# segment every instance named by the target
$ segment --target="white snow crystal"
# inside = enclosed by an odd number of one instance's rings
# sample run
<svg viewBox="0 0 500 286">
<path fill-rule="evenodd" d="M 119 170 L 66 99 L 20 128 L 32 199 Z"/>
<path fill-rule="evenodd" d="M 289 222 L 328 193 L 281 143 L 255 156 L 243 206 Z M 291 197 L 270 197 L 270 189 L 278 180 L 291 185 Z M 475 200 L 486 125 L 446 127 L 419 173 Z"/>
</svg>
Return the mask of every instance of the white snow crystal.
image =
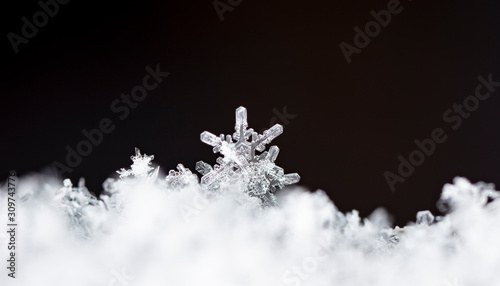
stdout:
<svg viewBox="0 0 500 286">
<path fill-rule="evenodd" d="M 269 143 L 283 132 L 283 127 L 277 124 L 259 134 L 252 129 L 248 129 L 247 114 L 247 110 L 243 107 L 239 107 L 236 111 L 236 118 L 235 131 L 233 135 L 227 135 L 221 134 L 219 137 L 207 131 L 201 133 L 201 141 L 214 147 L 212 151 L 221 153 L 224 156 L 217 158 L 217 164 L 213 168 L 206 163 L 201 161 L 197 163 L 196 170 L 202 174 L 201 185 L 211 191 L 215 191 L 220 188 L 221 184 L 229 182 L 238 182 L 244 185 L 245 192 L 251 196 L 260 198 L 263 206 L 277 206 L 276 199 L 274 193 L 277 189 L 281 189 L 286 185 L 297 183 L 301 177 L 296 173 L 288 174 L 284 174 L 283 169 L 274 164 L 280 149 L 276 146 L 272 146 L 269 150 L 257 155 L 256 151 L 261 152 L 265 150 L 265 145 Z"/>
</svg>

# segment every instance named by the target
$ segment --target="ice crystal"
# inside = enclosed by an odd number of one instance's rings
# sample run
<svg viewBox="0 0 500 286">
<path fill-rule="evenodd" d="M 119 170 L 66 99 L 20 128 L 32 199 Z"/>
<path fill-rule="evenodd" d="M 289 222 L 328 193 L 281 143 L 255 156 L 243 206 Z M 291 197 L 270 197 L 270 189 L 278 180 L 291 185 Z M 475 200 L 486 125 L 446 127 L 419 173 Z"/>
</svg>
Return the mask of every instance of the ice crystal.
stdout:
<svg viewBox="0 0 500 286">
<path fill-rule="evenodd" d="M 134 176 L 138 178 L 146 178 L 152 181 L 156 180 L 159 171 L 159 167 L 155 168 L 151 167 L 151 162 L 154 158 L 154 155 L 149 156 L 145 154 L 141 155 L 140 151 L 137 147 L 135 150 L 136 153 L 135 156 L 131 156 L 131 160 L 134 162 L 131 166 L 131 169 L 127 170 L 123 168 L 116 172 L 120 174 L 120 178 L 128 177 L 130 176 Z"/>
<path fill-rule="evenodd" d="M 481 182 L 471 186 L 470 182 L 463 178 L 456 178 L 453 185 L 446 184 L 443 190 L 440 201 L 437 203 L 441 211 L 445 212 L 466 206 L 475 204 L 480 205 L 485 205 L 499 198 L 500 198 L 500 193 L 494 190 L 494 185 Z"/>
<path fill-rule="evenodd" d="M 184 167 L 184 165 L 178 163 L 177 167 L 178 171 L 172 170 L 170 170 L 165 180 L 168 189 L 178 190 L 183 187 L 188 185 L 197 183 L 198 179 L 196 175 L 192 173 L 189 169 Z"/>
<path fill-rule="evenodd" d="M 236 118 L 235 131 L 233 135 L 225 135 L 221 134 L 219 137 L 207 131 L 200 134 L 201 141 L 213 147 L 214 153 L 220 153 L 224 156 L 217 158 L 216 163 L 213 168 L 208 164 L 201 161 L 196 164 L 196 170 L 203 175 L 201 179 L 201 185 L 210 191 L 217 191 L 223 183 L 239 181 L 244 186 L 245 192 L 251 196 L 260 198 L 263 206 L 277 206 L 276 199 L 274 193 L 276 190 L 299 181 L 300 177 L 297 173 L 285 174 L 282 168 L 274 164 L 280 149 L 276 146 L 270 147 L 269 151 L 265 151 L 265 146 L 282 133 L 284 128 L 280 125 L 276 124 L 269 129 L 264 131 L 263 134 L 259 134 L 252 129 L 248 129 L 247 114 L 247 110 L 243 107 L 239 107 L 236 111 Z M 264 151 L 261 155 L 256 155 L 256 151 L 260 152 Z"/>
<path fill-rule="evenodd" d="M 54 199 L 56 206 L 63 209 L 67 214 L 70 221 L 70 224 L 75 232 L 80 234 L 84 237 L 88 238 L 92 235 L 95 229 L 105 216 L 105 206 L 103 202 L 91 194 L 85 186 L 85 182 L 84 179 L 80 179 L 78 187 L 74 187 L 69 179 L 65 179 L 63 183 L 64 186 L 58 190 Z"/>
<path fill-rule="evenodd" d="M 424 224 L 429 225 L 433 223 L 435 219 L 433 214 L 430 211 L 426 210 L 424 211 L 419 211 L 416 216 L 417 218 L 417 224 Z"/>
</svg>

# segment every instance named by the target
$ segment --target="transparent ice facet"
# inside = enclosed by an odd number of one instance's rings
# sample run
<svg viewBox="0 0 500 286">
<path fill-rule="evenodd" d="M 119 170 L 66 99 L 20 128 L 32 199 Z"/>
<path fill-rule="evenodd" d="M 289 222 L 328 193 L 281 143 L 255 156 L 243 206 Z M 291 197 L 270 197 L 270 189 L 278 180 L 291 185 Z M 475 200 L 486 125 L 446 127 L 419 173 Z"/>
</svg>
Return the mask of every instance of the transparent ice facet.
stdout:
<svg viewBox="0 0 500 286">
<path fill-rule="evenodd" d="M 206 132 L 201 133 L 200 137 L 201 141 L 209 145 L 214 147 L 213 152 L 214 150 L 214 153 L 220 152 L 219 151 L 223 141 L 221 138 L 209 132 L 205 131 Z"/>
<path fill-rule="evenodd" d="M 213 168 L 208 164 L 202 161 L 200 161 L 196 163 L 196 168 L 195 166 L 196 171 L 203 175 L 207 174 L 213 170 Z"/>
<path fill-rule="evenodd" d="M 433 223 L 434 221 L 434 216 L 430 211 L 426 210 L 424 211 L 419 211 L 416 216 L 417 218 L 417 224 L 424 224 L 429 225 Z"/>
<path fill-rule="evenodd" d="M 269 148 L 269 153 L 268 153 L 270 157 L 269 158 L 270 161 L 273 162 L 275 161 L 279 153 L 279 148 L 277 146 L 273 146 Z"/>
<path fill-rule="evenodd" d="M 245 132 L 248 126 L 247 119 L 247 112 L 246 108 L 242 107 L 240 107 L 236 109 L 236 117 L 235 132 L 233 136 L 235 140 L 239 140 L 240 136 L 246 137 L 245 136 Z"/>
<path fill-rule="evenodd" d="M 292 174 L 288 174 L 284 175 L 285 181 L 284 179 L 284 184 L 287 185 L 298 183 L 300 180 L 300 176 L 296 173 L 290 173 Z"/>
</svg>

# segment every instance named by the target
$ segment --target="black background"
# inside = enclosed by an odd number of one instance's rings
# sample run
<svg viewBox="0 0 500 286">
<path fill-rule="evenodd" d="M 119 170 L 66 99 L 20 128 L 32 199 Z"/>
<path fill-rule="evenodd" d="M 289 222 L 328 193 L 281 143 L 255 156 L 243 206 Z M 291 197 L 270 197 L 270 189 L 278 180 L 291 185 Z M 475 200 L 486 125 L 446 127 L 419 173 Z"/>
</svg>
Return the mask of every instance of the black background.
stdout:
<svg viewBox="0 0 500 286">
<path fill-rule="evenodd" d="M 20 44 L 18 55 L 14 52 L 6 35 L 10 32 L 20 34 L 23 16 L 29 18 L 40 9 L 36 1 L 11 1 L 2 5 L 3 60 L 0 116 L 2 124 L 0 172 L 4 178 L 12 168 L 23 174 L 40 171 L 55 160 L 64 163 L 67 145 L 74 147 L 83 137 L 80 130 L 96 128 L 103 117 L 111 118 L 116 127 L 68 177 L 74 180 L 85 177 L 90 190 L 99 194 L 103 180 L 122 167 L 128 167 L 135 147 L 155 156 L 155 161 L 165 172 L 180 163 L 193 170 L 196 161 L 202 160 L 213 164 L 216 157 L 208 146 L 199 141 L 199 134 L 205 130 L 218 134 L 233 133 L 235 108 L 247 106 L 250 126 L 258 130 L 268 126 L 275 109 L 298 115 L 284 127 L 284 133 L 274 141 L 281 149 L 277 162 L 287 173 L 296 172 L 302 176 L 301 184 L 312 190 L 324 189 L 342 212 L 357 208 L 364 217 L 380 205 L 386 207 L 400 225 L 412 220 L 419 209 L 434 209 L 442 187 L 458 175 L 477 181 L 500 183 L 500 115 L 500 89 L 487 100 L 454 132 L 442 118 L 443 112 L 474 92 L 478 76 L 491 74 L 500 81 L 498 1 L 401 1 L 403 9 L 360 53 L 352 55 L 352 62 L 348 65 L 339 47 L 342 41 L 353 44 L 354 26 L 362 27 L 373 18 L 369 11 L 386 9 L 388 1 L 277 1 L 245 0 L 220 21 L 211 1 L 159 1 L 113 2 L 71 0 L 26 44 Z M 392 193 L 383 176 L 384 171 L 396 172 L 399 154 L 405 157 L 416 148 L 413 140 L 429 137 L 432 130 L 439 127 L 446 130 L 448 138 L 404 183 L 398 183 Z M 171 75 L 122 121 L 110 109 L 111 102 L 141 83 L 147 67 L 158 64 Z"/>
</svg>

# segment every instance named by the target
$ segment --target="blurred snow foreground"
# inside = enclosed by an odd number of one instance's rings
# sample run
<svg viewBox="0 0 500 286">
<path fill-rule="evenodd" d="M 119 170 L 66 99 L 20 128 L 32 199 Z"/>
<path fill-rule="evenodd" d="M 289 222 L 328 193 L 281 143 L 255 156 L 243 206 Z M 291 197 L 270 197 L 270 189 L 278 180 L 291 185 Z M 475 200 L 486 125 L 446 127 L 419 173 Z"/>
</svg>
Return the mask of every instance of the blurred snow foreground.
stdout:
<svg viewBox="0 0 500 286">
<path fill-rule="evenodd" d="M 143 155 L 137 149 L 131 168 L 119 170 L 120 178 L 105 180 L 103 193 L 98 199 L 87 190 L 82 179 L 76 187 L 67 178 L 62 185 L 57 179 L 39 175 L 25 176 L 18 181 L 18 270 L 16 279 L 8 278 L 5 267 L 0 267 L 0 285 L 148 285 L 327 285 L 380 286 L 397 285 L 434 285 L 439 286 L 500 285 L 500 201 L 493 185 L 481 183 L 473 184 L 461 177 L 444 186 L 439 205 L 445 215 L 437 218 L 427 211 L 418 212 L 415 223 L 402 228 L 392 228 L 389 216 L 383 209 L 376 209 L 369 218 L 361 219 L 355 210 L 346 214 L 340 213 L 323 191 L 308 192 L 299 187 L 290 187 L 275 195 L 275 191 L 299 180 L 298 174 L 284 174 L 283 169 L 274 164 L 279 149 L 273 145 L 266 153 L 264 146 L 283 132 L 281 125 L 275 125 L 261 135 L 248 128 L 245 108 L 236 109 L 236 123 L 234 136 L 218 137 L 208 132 L 201 133 L 201 140 L 223 155 L 214 167 L 202 162 L 197 163 L 196 170 L 203 175 L 199 182 L 196 175 L 180 164 L 163 179 L 159 179 L 159 169 L 151 166 L 153 156 Z M 0 235 L 0 258 L 7 257 L 6 237 Z M 0 192 L 0 208 L 6 212 L 6 192 Z"/>
</svg>

